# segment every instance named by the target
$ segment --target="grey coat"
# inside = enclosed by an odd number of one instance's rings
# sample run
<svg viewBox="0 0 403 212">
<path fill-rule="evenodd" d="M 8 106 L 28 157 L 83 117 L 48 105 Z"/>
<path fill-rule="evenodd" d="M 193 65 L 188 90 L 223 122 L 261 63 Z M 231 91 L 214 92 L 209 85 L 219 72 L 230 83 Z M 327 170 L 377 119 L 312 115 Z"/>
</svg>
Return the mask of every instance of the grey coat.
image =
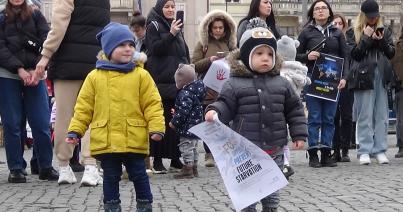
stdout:
<svg viewBox="0 0 403 212">
<path fill-rule="evenodd" d="M 306 140 L 307 136 L 307 123 L 304 112 L 303 107 L 299 98 L 293 90 L 291 84 L 284 78 L 279 75 L 279 67 L 276 66 L 274 70 L 265 74 L 258 74 L 248 70 L 239 59 L 239 51 L 235 50 L 228 58 L 231 69 L 231 77 L 225 84 L 216 102 L 208 106 L 206 110 L 216 110 L 220 120 L 224 123 L 231 123 L 230 127 L 267 152 L 274 156 L 281 151 L 283 146 L 287 144 L 287 135 L 288 136 L 287 123 L 293 141 L 300 140 Z"/>
</svg>

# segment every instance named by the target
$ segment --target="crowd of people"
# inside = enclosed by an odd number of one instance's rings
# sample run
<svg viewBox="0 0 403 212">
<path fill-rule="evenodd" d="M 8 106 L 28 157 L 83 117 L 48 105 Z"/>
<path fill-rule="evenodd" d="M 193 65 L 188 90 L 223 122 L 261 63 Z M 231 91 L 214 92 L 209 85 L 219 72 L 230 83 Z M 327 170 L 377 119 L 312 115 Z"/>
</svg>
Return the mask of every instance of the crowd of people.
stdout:
<svg viewBox="0 0 403 212">
<path fill-rule="evenodd" d="M 137 211 L 152 211 L 153 198 L 148 175 L 176 172 L 175 179 L 199 178 L 197 146 L 200 140 L 187 130 L 205 120 L 211 122 L 217 118 L 255 144 L 272 157 L 287 178 L 294 173 L 287 144 L 290 139 L 295 149 L 302 149 L 307 141 L 310 168 L 336 167 L 338 162 L 350 162 L 349 149 L 355 143 L 360 165 L 370 165 L 372 156 L 380 164 L 388 164 L 390 159 L 386 158 L 389 105 L 394 103 L 397 113 L 397 158 L 403 157 L 403 85 L 400 80 L 403 76 L 403 28 L 399 39 L 394 42 L 392 30 L 382 22 L 376 0 L 364 0 L 351 28 L 342 14 L 334 14 L 330 3 L 325 0 L 315 0 L 309 7 L 306 22 L 296 39 L 283 34 L 276 24 L 272 0 L 252 0 L 247 15 L 237 24 L 227 11 L 211 10 L 201 21 L 198 31 L 199 39 L 191 55 L 183 31 L 184 20 L 176 19 L 175 0 L 158 0 L 146 17 L 135 11 L 129 26 L 110 21 L 110 1 L 61 0 L 54 4 L 50 28 L 40 10 L 40 4 L 31 4 L 26 0 L 8 0 L 5 9 L 0 14 L 0 110 L 10 183 L 26 183 L 27 165 L 23 157 L 23 142 L 27 120 L 32 130 L 34 158 L 30 162 L 31 174 L 37 174 L 40 180 L 56 181 L 60 184 L 72 184 L 77 182 L 74 172 L 84 171 L 80 184 L 84 186 L 103 185 L 104 211 L 120 211 L 119 184 L 124 168 L 135 187 Z M 315 63 L 324 53 L 344 59 L 343 72 L 337 86 L 339 94 L 335 102 L 306 94 L 311 83 Z M 203 80 L 214 62 L 224 58 L 229 65 L 231 76 L 220 92 L 205 86 Z M 263 211 L 277 211 L 279 204 L 279 191 L 261 199 Z M 52 81 L 57 108 L 52 119 L 45 79 Z M 205 143 L 205 167 L 214 167 L 216 161 Z M 73 166 L 78 150 L 82 169 Z M 388 99 L 389 90 L 396 90 L 395 101 Z M 58 170 L 52 166 L 53 154 L 57 157 Z M 256 211 L 254 203 L 241 211 Z M 170 159 L 169 168 L 164 167 L 163 159 Z"/>
</svg>

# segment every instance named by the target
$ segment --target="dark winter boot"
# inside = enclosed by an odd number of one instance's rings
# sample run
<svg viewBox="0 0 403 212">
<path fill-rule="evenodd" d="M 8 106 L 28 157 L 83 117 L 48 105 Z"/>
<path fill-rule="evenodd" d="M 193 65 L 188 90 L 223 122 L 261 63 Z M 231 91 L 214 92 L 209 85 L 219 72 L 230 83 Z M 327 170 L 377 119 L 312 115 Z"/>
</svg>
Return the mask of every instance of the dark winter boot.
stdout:
<svg viewBox="0 0 403 212">
<path fill-rule="evenodd" d="M 193 165 L 189 165 L 187 164 L 183 166 L 179 174 L 175 175 L 174 176 L 175 179 L 187 179 L 194 178 L 193 167 Z"/>
<path fill-rule="evenodd" d="M 403 147 L 399 147 L 399 149 L 397 153 L 396 155 L 395 153 L 395 158 L 403 158 Z"/>
<path fill-rule="evenodd" d="M 346 148 L 342 150 L 342 154 L 340 162 L 349 162 L 351 161 L 348 155 L 348 148 Z"/>
<path fill-rule="evenodd" d="M 327 148 L 322 148 L 321 151 L 321 159 L 320 164 L 321 162 L 322 167 L 333 167 L 337 166 L 336 160 L 335 162 L 331 157 L 331 153 L 330 155 L 331 150 Z"/>
<path fill-rule="evenodd" d="M 193 167 L 193 171 L 194 177 L 199 177 L 197 163 L 194 163 Z"/>
<path fill-rule="evenodd" d="M 318 149 L 314 148 L 315 149 L 310 149 L 308 150 L 309 156 L 309 166 L 315 168 L 320 168 L 321 166 L 320 161 L 319 163 L 319 158 L 317 153 Z"/>
<path fill-rule="evenodd" d="M 331 157 L 332 157 L 333 160 L 339 162 L 341 161 L 341 157 L 340 150 L 341 149 L 335 148 Z"/>
<path fill-rule="evenodd" d="M 141 199 L 137 200 L 136 212 L 152 212 L 152 203 L 148 200 L 139 200 Z"/>
<path fill-rule="evenodd" d="M 121 212 L 122 210 L 120 204 L 121 203 L 105 203 L 104 206 L 104 211 L 107 212 Z"/>
</svg>

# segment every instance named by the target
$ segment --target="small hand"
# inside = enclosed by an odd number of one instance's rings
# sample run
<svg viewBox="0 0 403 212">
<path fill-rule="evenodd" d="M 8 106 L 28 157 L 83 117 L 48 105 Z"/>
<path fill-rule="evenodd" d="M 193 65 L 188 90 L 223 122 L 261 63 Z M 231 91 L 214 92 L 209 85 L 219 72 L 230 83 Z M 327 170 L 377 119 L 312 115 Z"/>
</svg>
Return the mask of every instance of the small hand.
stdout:
<svg viewBox="0 0 403 212">
<path fill-rule="evenodd" d="M 217 56 L 212 56 L 208 59 L 210 59 L 210 62 L 214 62 L 216 60 L 221 59 Z"/>
<path fill-rule="evenodd" d="M 212 122 L 214 121 L 214 117 L 217 113 L 215 112 L 217 111 L 212 110 L 208 111 L 205 115 L 205 120 L 208 122 Z"/>
<path fill-rule="evenodd" d="M 311 60 L 316 60 L 320 57 L 320 53 L 316 51 L 311 51 L 308 55 L 308 60 L 313 61 Z"/>
<path fill-rule="evenodd" d="M 182 21 L 180 20 L 173 20 L 171 25 L 170 32 L 172 35 L 176 36 L 179 31 L 181 30 L 181 26 L 184 24 L 180 22 Z"/>
<path fill-rule="evenodd" d="M 29 86 L 34 86 L 38 85 L 39 81 L 40 81 L 41 77 L 40 77 L 36 74 L 38 73 L 33 70 L 30 70 L 29 72 L 31 76 L 29 83 Z"/>
<path fill-rule="evenodd" d="M 173 125 L 170 121 L 169 123 L 169 127 L 173 129 L 177 128 L 174 126 L 176 125 Z"/>
<path fill-rule="evenodd" d="M 341 79 L 339 83 L 338 88 L 340 90 L 344 88 L 345 88 L 346 82 L 346 80 L 345 79 Z"/>
<path fill-rule="evenodd" d="M 71 138 L 67 137 L 65 140 L 65 142 L 66 142 L 70 144 L 77 145 L 79 141 L 79 139 L 77 138 Z"/>
<path fill-rule="evenodd" d="M 299 150 L 303 149 L 304 145 L 305 142 L 302 140 L 295 140 L 297 141 L 293 142 L 293 149 L 299 149 Z"/>
<path fill-rule="evenodd" d="M 162 136 L 159 134 L 152 134 L 151 137 L 152 140 L 157 141 L 161 141 L 162 140 Z"/>
</svg>

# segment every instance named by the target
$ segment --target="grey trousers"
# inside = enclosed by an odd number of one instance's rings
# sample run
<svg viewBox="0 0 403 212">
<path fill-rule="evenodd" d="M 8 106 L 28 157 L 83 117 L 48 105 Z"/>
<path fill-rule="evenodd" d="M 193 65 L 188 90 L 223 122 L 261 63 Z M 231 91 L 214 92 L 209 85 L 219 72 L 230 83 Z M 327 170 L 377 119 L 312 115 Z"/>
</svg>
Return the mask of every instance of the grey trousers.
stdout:
<svg viewBox="0 0 403 212">
<path fill-rule="evenodd" d="M 280 191 L 277 191 L 267 196 L 260 201 L 262 205 L 263 210 L 261 211 L 265 212 L 267 211 L 268 212 L 272 210 L 273 209 L 277 209 L 279 205 L 280 201 Z M 280 155 L 273 157 L 273 159 L 282 171 L 284 163 L 284 155 Z M 257 203 L 255 203 L 240 211 L 243 212 L 255 212 L 257 211 L 256 208 Z"/>
<path fill-rule="evenodd" d="M 192 138 L 180 137 L 179 149 L 184 162 L 187 165 L 192 165 L 197 164 L 197 163 L 199 156 L 197 149 L 199 139 L 195 138 Z"/>
</svg>

